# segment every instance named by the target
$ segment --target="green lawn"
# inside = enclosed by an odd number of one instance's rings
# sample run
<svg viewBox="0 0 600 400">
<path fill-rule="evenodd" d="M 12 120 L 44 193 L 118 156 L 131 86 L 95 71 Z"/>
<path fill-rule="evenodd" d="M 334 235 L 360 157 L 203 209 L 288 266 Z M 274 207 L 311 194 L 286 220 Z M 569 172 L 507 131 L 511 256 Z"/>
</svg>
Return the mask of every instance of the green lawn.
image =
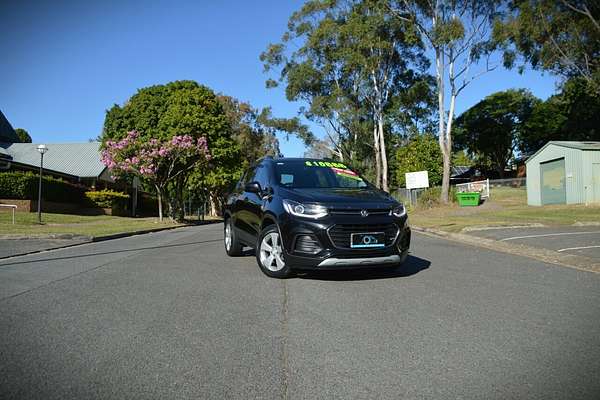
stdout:
<svg viewBox="0 0 600 400">
<path fill-rule="evenodd" d="M 538 207 L 526 205 L 526 189 L 508 188 L 491 188 L 491 198 L 478 207 L 460 207 L 456 204 L 435 207 L 428 209 L 416 209 L 409 213 L 411 223 L 417 226 L 440 229 L 453 232 L 459 231 L 466 227 L 516 225 L 539 223 L 546 225 L 569 225 L 579 222 L 584 223 L 588 222 L 600 223 L 600 205 L 589 206 L 581 205 L 558 205 Z"/>
<path fill-rule="evenodd" d="M 180 224 L 172 222 L 167 219 L 161 223 L 157 218 L 134 218 L 110 216 L 86 216 L 62 214 L 56 214 L 44 213 L 42 216 L 43 222 L 42 226 L 37 224 L 37 213 L 16 213 L 16 224 L 12 226 L 11 214 L 10 210 L 1 209 L 0 212 L 0 235 L 35 235 L 58 234 L 73 234 L 91 236 L 97 236 L 165 227 L 183 226 L 185 224 Z"/>
</svg>

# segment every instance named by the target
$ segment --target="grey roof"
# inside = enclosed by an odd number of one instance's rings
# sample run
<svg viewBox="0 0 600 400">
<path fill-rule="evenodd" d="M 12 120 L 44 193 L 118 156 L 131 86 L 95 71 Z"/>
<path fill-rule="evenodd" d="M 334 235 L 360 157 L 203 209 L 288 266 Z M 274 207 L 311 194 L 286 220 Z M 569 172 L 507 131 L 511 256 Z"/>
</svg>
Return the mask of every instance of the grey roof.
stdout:
<svg viewBox="0 0 600 400">
<path fill-rule="evenodd" d="M 44 156 L 44 168 L 61 173 L 83 178 L 88 178 L 97 177 L 105 170 L 106 166 L 101 162 L 100 157 L 99 142 L 89 142 L 87 143 L 63 143 L 47 144 L 48 150 Z M 40 161 L 40 154 L 37 150 L 38 144 L 30 143 L 0 143 L 0 148 L 11 157 L 13 162 L 39 167 Z"/>
<path fill-rule="evenodd" d="M 472 167 L 470 166 L 452 166 L 451 169 L 451 177 L 457 177 L 467 173 L 471 171 Z"/>
<path fill-rule="evenodd" d="M 525 162 L 526 164 L 533 159 L 548 146 L 553 145 L 581 150 L 592 151 L 600 151 L 600 142 L 596 141 L 549 141 L 542 147 L 528 158 Z"/>
<path fill-rule="evenodd" d="M 549 144 L 553 144 L 559 146 L 577 149 L 584 150 L 600 150 L 600 142 L 596 141 L 550 141 Z"/>
<path fill-rule="evenodd" d="M 20 140 L 13 128 L 0 109 L 0 142 L 20 142 Z"/>
</svg>

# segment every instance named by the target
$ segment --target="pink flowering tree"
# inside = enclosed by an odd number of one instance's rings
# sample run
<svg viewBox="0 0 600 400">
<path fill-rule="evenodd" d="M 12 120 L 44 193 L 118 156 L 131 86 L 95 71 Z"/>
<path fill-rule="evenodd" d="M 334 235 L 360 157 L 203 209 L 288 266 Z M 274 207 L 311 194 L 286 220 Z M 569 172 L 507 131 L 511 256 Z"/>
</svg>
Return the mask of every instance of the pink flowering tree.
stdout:
<svg viewBox="0 0 600 400">
<path fill-rule="evenodd" d="M 189 135 L 174 136 L 170 139 L 162 141 L 157 139 L 142 140 L 138 132 L 134 130 L 129 132 L 126 137 L 118 141 L 108 140 L 104 143 L 104 148 L 101 153 L 102 161 L 111 171 L 113 178 L 117 179 L 122 177 L 134 175 L 153 185 L 156 189 L 158 201 L 159 220 L 163 221 L 163 201 L 168 195 L 167 187 L 172 182 L 177 181 L 182 182 L 192 169 L 200 165 L 206 165 L 211 158 L 206 139 L 202 137 L 195 139 Z"/>
</svg>

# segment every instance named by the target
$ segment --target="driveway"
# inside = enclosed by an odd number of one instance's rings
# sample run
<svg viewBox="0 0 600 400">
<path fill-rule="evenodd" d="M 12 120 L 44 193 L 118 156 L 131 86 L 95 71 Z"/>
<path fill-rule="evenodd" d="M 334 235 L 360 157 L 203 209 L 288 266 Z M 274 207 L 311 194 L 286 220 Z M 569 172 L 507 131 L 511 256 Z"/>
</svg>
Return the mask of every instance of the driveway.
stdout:
<svg viewBox="0 0 600 400">
<path fill-rule="evenodd" d="M 261 274 L 252 256 L 229 258 L 224 255 L 221 224 L 172 230 L 0 260 L 0 398 L 5 399 L 359 399 L 508 399 L 588 399 L 600 396 L 600 276 L 440 239 L 415 234 L 411 257 L 401 272 L 378 270 L 309 274 L 287 280 L 272 280 Z"/>
<path fill-rule="evenodd" d="M 523 244 L 528 246 L 545 248 L 563 253 L 583 256 L 600 261 L 600 226 L 584 226 L 580 227 L 570 226 L 562 227 L 526 227 L 503 229 L 493 229 L 467 232 L 472 235 L 489 238 L 505 242 Z"/>
</svg>

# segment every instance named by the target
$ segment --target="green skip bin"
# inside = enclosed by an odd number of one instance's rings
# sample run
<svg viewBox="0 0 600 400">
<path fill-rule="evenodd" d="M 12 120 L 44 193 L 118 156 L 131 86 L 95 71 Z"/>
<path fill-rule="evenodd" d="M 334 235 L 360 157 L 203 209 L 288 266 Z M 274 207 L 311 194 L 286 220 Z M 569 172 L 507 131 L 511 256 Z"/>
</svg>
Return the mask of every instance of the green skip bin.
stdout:
<svg viewBox="0 0 600 400">
<path fill-rule="evenodd" d="M 459 206 L 463 207 L 464 206 L 478 206 L 480 201 L 480 193 L 478 192 L 459 192 L 461 193 L 456 193 L 456 195 L 458 202 Z"/>
</svg>

